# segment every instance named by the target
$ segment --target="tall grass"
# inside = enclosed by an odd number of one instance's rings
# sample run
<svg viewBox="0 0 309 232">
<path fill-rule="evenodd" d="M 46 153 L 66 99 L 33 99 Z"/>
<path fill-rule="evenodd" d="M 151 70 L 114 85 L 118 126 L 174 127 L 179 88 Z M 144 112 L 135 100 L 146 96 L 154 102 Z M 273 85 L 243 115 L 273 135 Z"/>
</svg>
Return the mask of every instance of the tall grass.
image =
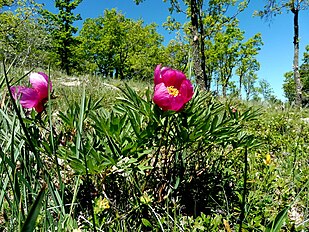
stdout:
<svg viewBox="0 0 309 232">
<path fill-rule="evenodd" d="M 248 231 L 301 231 L 309 228 L 309 198 L 308 183 L 309 125 L 300 118 L 309 117 L 308 110 L 273 104 L 266 106 L 259 103 L 251 103 L 230 99 L 216 99 L 203 92 L 198 92 L 181 113 L 163 112 L 151 102 L 152 88 L 151 84 L 132 81 L 107 80 L 90 76 L 69 77 L 56 72 L 50 72 L 54 92 L 50 94 L 46 111 L 39 116 L 35 111 L 27 111 L 9 96 L 8 87 L 13 84 L 27 83 L 26 73 L 9 68 L 1 68 L 0 146 L 0 213 L 0 229 L 8 231 L 71 231 L 78 228 L 84 231 L 231 231 L 237 230 Z"/>
</svg>

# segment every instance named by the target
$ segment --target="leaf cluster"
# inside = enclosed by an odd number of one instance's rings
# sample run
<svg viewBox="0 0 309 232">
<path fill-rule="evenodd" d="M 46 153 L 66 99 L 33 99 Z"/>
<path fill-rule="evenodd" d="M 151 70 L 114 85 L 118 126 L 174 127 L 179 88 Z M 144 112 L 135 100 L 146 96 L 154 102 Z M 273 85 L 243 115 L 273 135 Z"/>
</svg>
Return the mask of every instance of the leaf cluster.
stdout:
<svg viewBox="0 0 309 232">
<path fill-rule="evenodd" d="M 308 57 L 309 51 L 309 46 L 307 46 L 305 51 L 303 55 L 303 63 L 300 67 L 299 71 L 300 73 L 300 77 L 302 84 L 302 92 L 303 104 L 304 106 L 308 105 L 309 101 L 309 61 Z M 296 93 L 295 82 L 293 77 L 293 73 L 292 71 L 284 74 L 285 80 L 284 79 L 283 89 L 286 97 L 289 101 L 291 103 L 295 101 L 296 97 Z"/>
<path fill-rule="evenodd" d="M 124 15 L 114 9 L 110 10 L 105 10 L 104 15 L 93 19 L 87 19 L 84 23 L 79 36 L 80 46 L 77 54 L 96 66 L 87 66 L 88 72 L 96 72 L 106 77 L 114 77 L 122 79 L 127 78 L 147 79 L 151 76 L 152 68 L 158 63 L 160 63 L 160 57 L 163 53 L 162 46 L 163 37 L 157 33 L 155 24 L 145 25 L 142 20 L 134 21 L 125 17 Z"/>
<path fill-rule="evenodd" d="M 82 143 L 77 156 L 77 143 L 78 136 L 66 141 L 66 145 L 60 149 L 60 155 L 77 174 L 86 175 L 86 167 L 93 178 L 93 182 L 97 191 L 102 193 L 101 197 L 106 197 L 112 205 L 109 210 L 102 212 L 101 219 L 108 217 L 113 218 L 121 212 L 125 212 L 121 217 L 137 226 L 144 223 L 136 215 L 141 215 L 152 224 L 156 222 L 150 207 L 154 207 L 155 211 L 161 209 L 169 199 L 173 199 L 185 206 L 184 213 L 193 214 L 199 214 L 206 205 L 213 207 L 217 204 L 224 205 L 225 200 L 224 191 L 230 192 L 229 181 L 235 181 L 233 175 L 239 171 L 241 160 L 238 155 L 243 147 L 253 146 L 257 143 L 252 136 L 244 133 L 243 128 L 245 122 L 252 120 L 256 117 L 256 113 L 250 109 L 243 112 L 239 110 L 235 111 L 228 105 L 222 104 L 204 93 L 197 93 L 183 111 L 179 113 L 171 112 L 164 112 L 151 102 L 152 92 L 147 88 L 143 94 L 138 94 L 128 86 L 121 88 L 122 94 L 111 111 L 109 112 L 99 107 L 99 102 L 95 103 L 85 100 L 85 106 L 81 108 L 77 105 L 73 106 L 68 113 L 60 115 L 64 128 L 68 128 L 63 134 L 68 133 L 79 126 L 71 123 L 79 121 L 80 110 L 84 108 L 82 123 L 83 130 Z M 233 194 L 227 196 L 230 200 L 228 204 L 240 204 Z M 193 210 L 192 205 L 193 198 L 199 202 L 199 206 Z M 150 197 L 145 204 L 145 194 Z M 232 155 L 236 160 L 230 160 Z M 99 186 L 105 185 L 104 190 Z M 97 179 L 99 175 L 101 179 Z"/>
</svg>

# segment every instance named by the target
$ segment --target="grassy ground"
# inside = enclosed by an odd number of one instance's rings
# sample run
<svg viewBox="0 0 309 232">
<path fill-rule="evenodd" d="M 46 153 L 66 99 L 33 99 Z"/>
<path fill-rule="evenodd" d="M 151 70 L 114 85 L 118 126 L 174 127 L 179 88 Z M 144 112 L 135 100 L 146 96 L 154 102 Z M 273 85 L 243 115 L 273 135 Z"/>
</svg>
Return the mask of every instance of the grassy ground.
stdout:
<svg viewBox="0 0 309 232">
<path fill-rule="evenodd" d="M 162 113 L 151 101 L 152 83 L 112 80 L 89 76 L 77 77 L 67 77 L 57 73 L 52 73 L 54 96 L 49 103 L 46 112 L 39 116 L 34 112 L 26 112 L 18 105 L 18 112 L 14 108 L 8 96 L 5 84 L 1 85 L 0 136 L 1 147 L 0 218 L 1 229 L 8 231 L 30 231 L 31 226 L 39 231 L 72 231 L 78 229 L 84 231 L 235 231 L 241 230 L 246 231 L 307 231 L 309 227 L 309 162 L 309 124 L 301 118 L 309 118 L 308 110 L 294 108 L 290 106 L 241 101 L 232 99 L 216 99 L 203 92 L 197 94 L 182 113 Z M 9 77 L 17 79 L 11 73 Z M 125 83 L 131 87 L 126 89 Z"/>
</svg>

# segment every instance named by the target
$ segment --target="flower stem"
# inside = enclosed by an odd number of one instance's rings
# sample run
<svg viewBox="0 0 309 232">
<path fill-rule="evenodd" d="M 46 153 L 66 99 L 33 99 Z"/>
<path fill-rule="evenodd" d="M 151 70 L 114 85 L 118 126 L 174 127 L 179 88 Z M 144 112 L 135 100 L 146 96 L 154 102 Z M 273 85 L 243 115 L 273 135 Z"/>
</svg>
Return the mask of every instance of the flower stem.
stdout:
<svg viewBox="0 0 309 232">
<path fill-rule="evenodd" d="M 248 152 L 247 147 L 245 147 L 244 160 L 245 164 L 244 171 L 244 177 L 243 175 L 244 181 L 244 185 L 243 189 L 242 202 L 240 218 L 239 232 L 241 232 L 245 214 L 246 199 L 247 189 L 247 182 L 248 164 Z"/>
</svg>

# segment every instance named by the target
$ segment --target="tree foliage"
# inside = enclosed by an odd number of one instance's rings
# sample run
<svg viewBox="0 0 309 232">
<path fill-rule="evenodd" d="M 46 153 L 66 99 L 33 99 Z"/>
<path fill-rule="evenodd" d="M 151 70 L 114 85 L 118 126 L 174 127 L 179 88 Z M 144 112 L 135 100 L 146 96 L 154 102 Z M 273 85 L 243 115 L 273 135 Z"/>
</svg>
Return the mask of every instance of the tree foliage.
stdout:
<svg viewBox="0 0 309 232">
<path fill-rule="evenodd" d="M 241 46 L 241 42 L 244 38 L 244 32 L 238 28 L 238 23 L 235 19 L 234 21 L 227 25 L 224 31 L 217 33 L 214 39 L 215 44 L 214 48 L 217 52 L 216 51 L 217 61 L 217 71 L 218 79 L 222 87 L 222 94 L 225 98 L 229 81 L 232 77 L 233 73 L 233 69 L 237 66 L 238 60 L 238 54 Z"/>
<path fill-rule="evenodd" d="M 43 10 L 42 14 L 45 19 L 46 28 L 50 33 L 52 38 L 55 58 L 55 61 L 58 66 L 68 74 L 70 74 L 70 70 L 73 66 L 72 57 L 72 46 L 76 45 L 76 41 L 73 36 L 78 30 L 78 28 L 73 26 L 73 23 L 78 20 L 82 20 L 80 14 L 74 15 L 73 10 L 80 4 L 82 0 L 55 0 L 55 6 L 59 12 L 55 14 L 47 10 Z"/>
<path fill-rule="evenodd" d="M 236 18 L 232 20 L 227 20 L 225 16 L 221 14 L 217 19 L 221 21 L 227 21 L 223 24 L 216 24 L 216 29 L 210 26 L 212 22 L 211 18 L 206 24 L 205 31 L 209 29 L 208 36 L 204 39 L 205 49 L 204 49 L 206 60 L 206 68 L 207 79 L 211 81 L 215 81 L 216 90 L 219 94 L 219 88 L 221 85 L 221 92 L 223 96 L 227 95 L 228 88 L 233 88 L 232 92 L 236 93 L 236 91 L 241 98 L 240 92 L 241 93 L 244 83 L 246 83 L 247 92 L 251 92 L 248 88 L 254 85 L 256 78 L 251 78 L 260 67 L 256 57 L 263 43 L 262 44 L 261 34 L 257 34 L 245 41 L 245 32 L 240 29 Z M 235 83 L 232 84 L 231 80 L 236 74 L 239 78 L 239 86 L 238 89 Z"/>
<path fill-rule="evenodd" d="M 254 87 L 255 80 L 257 79 L 256 71 L 258 71 L 260 67 L 260 65 L 256 58 L 256 54 L 257 56 L 259 51 L 262 44 L 263 44 L 260 32 L 251 38 L 249 38 L 246 42 L 242 43 L 239 52 L 239 64 L 236 70 L 236 73 L 239 77 L 239 96 L 241 99 L 242 95 L 242 87 L 244 84 L 244 87 L 246 95 L 246 99 L 249 100 L 251 92 L 251 91 Z"/>
<path fill-rule="evenodd" d="M 259 81 L 259 88 L 262 95 L 264 99 L 264 100 L 268 101 L 272 99 L 273 97 L 273 90 L 271 86 L 267 80 L 263 79 Z"/>
<path fill-rule="evenodd" d="M 181 39 L 179 35 L 178 38 L 171 40 L 166 47 L 165 51 L 166 57 L 166 65 L 182 71 L 184 72 L 189 70 L 190 68 L 188 65 L 190 57 L 189 56 L 189 49 L 190 51 L 189 45 L 186 41 L 182 39 Z"/>
<path fill-rule="evenodd" d="M 293 76 L 295 85 L 294 86 L 296 95 L 295 102 L 299 107 L 302 103 L 302 96 L 303 98 L 302 88 L 303 88 L 300 76 L 299 67 L 299 12 L 308 8 L 309 4 L 309 0 L 288 0 L 282 1 L 272 0 L 268 0 L 263 9 L 255 13 L 258 15 L 269 20 L 270 19 L 277 14 L 281 14 L 283 8 L 293 13 L 293 22 L 294 34 L 293 43 L 294 47 L 293 68 Z"/>
<path fill-rule="evenodd" d="M 207 90 L 210 90 L 211 84 L 211 74 L 214 70 L 208 66 L 209 54 L 207 54 L 207 47 L 212 44 L 207 44 L 207 39 L 211 38 L 227 24 L 233 21 L 238 13 L 242 11 L 246 8 L 248 1 L 242 1 L 224 0 L 216 1 L 188 0 L 170 0 L 170 12 L 185 13 L 190 20 L 185 26 L 185 31 L 188 37 L 191 48 L 191 56 L 195 78 L 201 87 L 203 87 Z M 179 24 L 177 27 L 173 27 L 177 25 L 177 21 L 170 17 L 168 24 L 171 29 L 174 28 L 179 28 Z M 232 13 L 228 14 L 227 11 L 228 8 L 234 8 Z M 182 9 L 183 5 L 187 9 Z"/>
<path fill-rule="evenodd" d="M 152 24 L 144 26 L 142 20 L 134 21 L 125 17 L 124 15 L 114 9 L 110 10 L 105 10 L 104 15 L 97 18 L 85 20 L 79 38 L 81 44 L 80 48 L 81 50 L 80 54 L 96 66 L 90 65 L 88 67 L 88 71 L 96 71 L 107 77 L 114 77 L 122 79 L 127 78 L 139 78 L 144 79 L 152 76 L 153 68 L 156 64 L 162 62 L 163 54 L 164 51 L 162 45 L 163 37 L 156 32 L 156 25 Z"/>
<path fill-rule="evenodd" d="M 46 67 L 47 63 L 55 64 L 56 68 L 61 69 L 68 73 L 98 73 L 103 76 L 123 79 L 127 78 L 148 79 L 152 77 L 154 67 L 159 63 L 184 71 L 198 82 L 203 81 L 207 90 L 216 85 L 219 91 L 224 96 L 232 92 L 240 95 L 244 91 L 248 100 L 256 89 L 255 84 L 257 79 L 256 72 L 259 68 L 259 64 L 256 58 L 262 44 L 261 34 L 257 34 L 247 40 L 244 39 L 245 35 L 238 25 L 237 14 L 246 8 L 248 1 L 237 2 L 228 0 L 212 1 L 185 1 L 175 0 L 170 2 L 170 12 L 185 13 L 189 21 L 182 25 L 171 16 L 165 26 L 171 29 L 176 29 L 180 30 L 177 37 L 165 46 L 163 44 L 163 37 L 157 33 L 157 25 L 153 24 L 147 25 L 141 20 L 136 21 L 126 18 L 122 13 L 115 10 L 105 10 L 104 15 L 96 18 L 86 19 L 78 36 L 74 36 L 78 29 L 72 25 L 75 21 L 80 19 L 80 15 L 74 15 L 73 11 L 82 0 L 58 0 L 54 3 L 59 12 L 54 14 L 46 10 L 41 11 L 44 18 L 42 22 L 39 17 L 27 17 L 29 14 L 25 7 L 17 13 L 11 13 L 6 11 L 1 14 L 2 20 L 2 30 L 10 29 L 10 33 L 3 33 L 0 46 L 6 56 L 12 60 L 16 53 L 29 59 L 22 64 Z M 18 24 L 24 24 L 12 34 L 10 28 L 18 28 Z M 195 22 L 196 29 L 192 23 L 192 17 L 198 17 Z M 232 12 L 227 12 L 228 8 L 233 8 Z M 238 83 L 234 78 L 239 77 Z"/>
<path fill-rule="evenodd" d="M 0 8 L 4 7 L 5 6 L 11 6 L 13 4 L 14 0 L 0 0 Z"/>
<path fill-rule="evenodd" d="M 46 54 L 46 49 L 50 43 L 46 32 L 42 26 L 38 23 L 39 17 L 38 12 L 41 6 L 31 1 L 20 1 L 16 2 L 12 1 L 1 1 L 0 6 L 10 6 L 14 5 L 14 7 L 4 9 L 0 14 L 0 48 L 1 54 L 6 61 L 10 63 L 14 60 L 16 65 L 29 66 L 34 66 L 43 65 Z"/>
<path fill-rule="evenodd" d="M 255 86 L 255 84 L 257 80 L 258 79 L 257 74 L 252 71 L 251 71 L 246 75 L 245 75 L 242 83 L 243 85 L 246 96 L 246 100 L 248 101 L 253 95 L 253 97 L 259 94 L 259 88 Z"/>
<path fill-rule="evenodd" d="M 250 94 L 249 87 L 253 86 L 256 78 L 251 78 L 259 68 L 259 63 L 255 57 L 258 53 L 262 44 L 261 35 L 257 34 L 252 37 L 248 41 L 244 41 L 244 32 L 239 28 L 236 16 L 247 7 L 249 1 L 236 1 L 222 0 L 218 1 L 184 0 L 173 0 L 169 1 L 165 0 L 171 4 L 169 10 L 172 15 L 168 17 L 164 26 L 170 30 L 178 30 L 182 29 L 185 35 L 188 47 L 187 51 L 188 55 L 195 79 L 201 87 L 210 90 L 211 86 L 217 85 L 217 93 L 220 85 L 222 88 L 222 95 L 226 96 L 228 88 L 233 88 L 235 92 L 241 93 L 243 86 L 243 82 L 246 82 L 247 93 L 248 99 Z M 182 25 L 173 17 L 173 13 L 185 13 L 189 21 Z M 236 85 L 231 83 L 231 79 L 235 74 L 239 76 L 239 88 L 237 89 Z"/>
<path fill-rule="evenodd" d="M 303 105 L 308 105 L 309 103 L 309 45 L 307 45 L 306 50 L 303 55 L 303 62 L 301 66 L 300 67 L 300 79 L 302 83 Z M 294 87 L 295 83 L 293 77 L 293 72 L 291 71 L 284 74 L 285 79 L 284 82 L 283 87 L 285 96 L 289 101 L 290 102 L 295 102 L 296 100 L 296 92 Z"/>
</svg>

